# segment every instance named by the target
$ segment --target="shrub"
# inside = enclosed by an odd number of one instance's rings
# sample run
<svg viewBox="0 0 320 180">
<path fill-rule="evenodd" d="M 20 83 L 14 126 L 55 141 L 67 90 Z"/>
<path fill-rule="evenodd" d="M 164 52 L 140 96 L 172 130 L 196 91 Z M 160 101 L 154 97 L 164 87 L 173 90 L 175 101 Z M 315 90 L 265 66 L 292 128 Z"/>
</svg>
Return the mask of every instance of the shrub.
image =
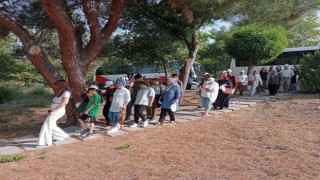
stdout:
<svg viewBox="0 0 320 180">
<path fill-rule="evenodd" d="M 310 54 L 307 55 L 302 58 L 301 67 L 300 65 L 301 72 L 300 76 L 301 86 L 302 90 L 308 93 L 320 93 L 320 84 L 316 82 L 320 79 L 320 53 L 318 50 L 314 55 Z"/>
<path fill-rule="evenodd" d="M 22 92 L 19 88 L 14 86 L 10 83 L 11 84 L 7 83 L 2 83 L 0 86 L 0 104 L 2 104 L 6 102 L 9 102 L 15 99 L 17 99 L 21 96 Z"/>
</svg>

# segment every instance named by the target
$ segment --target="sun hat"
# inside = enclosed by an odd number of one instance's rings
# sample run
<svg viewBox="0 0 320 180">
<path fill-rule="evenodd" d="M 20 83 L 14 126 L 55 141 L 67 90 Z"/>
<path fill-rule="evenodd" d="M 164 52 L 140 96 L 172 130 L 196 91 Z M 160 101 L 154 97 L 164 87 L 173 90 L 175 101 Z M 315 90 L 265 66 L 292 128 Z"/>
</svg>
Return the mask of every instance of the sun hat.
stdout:
<svg viewBox="0 0 320 180">
<path fill-rule="evenodd" d="M 110 85 L 114 84 L 113 81 L 106 81 L 104 87 L 104 88 L 108 88 Z"/>
<path fill-rule="evenodd" d="M 89 88 L 89 90 L 99 90 L 98 86 L 94 85 L 91 85 Z"/>
</svg>

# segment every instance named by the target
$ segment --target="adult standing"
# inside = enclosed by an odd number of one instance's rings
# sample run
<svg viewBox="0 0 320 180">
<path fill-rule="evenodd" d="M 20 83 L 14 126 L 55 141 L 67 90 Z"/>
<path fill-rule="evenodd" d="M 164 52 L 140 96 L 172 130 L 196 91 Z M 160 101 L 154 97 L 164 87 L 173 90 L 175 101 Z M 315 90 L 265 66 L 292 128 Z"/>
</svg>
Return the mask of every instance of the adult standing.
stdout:
<svg viewBox="0 0 320 180">
<path fill-rule="evenodd" d="M 254 70 L 251 75 L 248 76 L 248 83 L 247 87 L 249 92 L 249 96 L 251 97 L 255 94 L 257 86 L 260 85 L 262 86 L 263 85 L 260 75 L 258 74 L 258 70 Z"/>
<path fill-rule="evenodd" d="M 182 100 L 184 96 L 184 88 L 183 83 L 180 79 L 179 81 L 179 75 L 177 73 L 173 73 L 175 74 L 172 74 L 172 78 L 174 78 L 179 86 L 181 91 L 181 93 L 179 103 L 182 103 Z"/>
<path fill-rule="evenodd" d="M 236 92 L 239 91 L 241 97 L 243 94 L 243 93 L 247 88 L 247 78 L 248 76 L 246 75 L 244 70 L 242 70 L 239 72 L 238 79 L 238 86 L 237 86 L 235 91 L 234 94 L 238 93 Z"/>
<path fill-rule="evenodd" d="M 238 81 L 237 77 L 232 74 L 232 70 L 231 69 L 227 69 L 227 72 L 226 73 L 228 78 L 231 82 L 233 87 L 231 88 L 236 89 L 238 86 Z"/>
<path fill-rule="evenodd" d="M 110 119 L 113 125 L 112 128 L 106 133 L 112 134 L 110 133 L 114 133 L 118 131 L 120 127 L 118 123 L 118 117 L 120 116 L 121 112 L 121 111 L 125 111 L 128 103 L 129 103 L 131 99 L 130 96 L 130 91 L 124 87 L 126 83 L 125 81 L 121 79 L 117 79 L 115 83 L 116 87 L 116 91 L 114 92 L 111 105 L 109 111 L 108 116 Z"/>
<path fill-rule="evenodd" d="M 56 85 L 58 90 L 57 90 L 55 98 L 53 99 L 53 103 L 44 122 L 40 131 L 40 132 L 37 144 L 38 144 L 38 147 L 45 146 L 51 146 L 52 144 L 52 139 L 59 140 L 57 141 L 62 141 L 70 138 L 70 136 L 57 126 L 56 122 L 64 115 L 65 115 L 65 107 L 68 102 L 69 102 L 70 94 L 67 82 L 64 80 L 59 80 L 54 84 Z"/>
<path fill-rule="evenodd" d="M 144 81 L 140 82 L 140 89 L 136 97 L 136 99 L 134 105 L 134 122 L 130 127 L 132 128 L 137 127 L 139 122 L 139 118 L 141 118 L 143 122 L 142 128 L 143 127 L 147 127 L 148 123 L 144 114 L 144 110 L 145 111 L 147 107 L 151 108 L 154 100 L 155 94 L 155 92 L 153 88 L 149 87 L 149 83 Z"/>
<path fill-rule="evenodd" d="M 162 125 L 164 121 L 167 114 L 169 114 L 170 120 L 170 122 L 175 122 L 175 111 L 178 109 L 179 103 L 178 103 L 180 98 L 181 92 L 180 86 L 177 83 L 176 79 L 174 78 L 168 78 L 167 83 L 168 87 L 167 85 L 166 89 L 165 89 L 161 98 L 162 99 L 161 110 L 160 116 L 158 124 L 161 125 Z"/>
<path fill-rule="evenodd" d="M 274 95 L 276 94 L 281 81 L 280 76 L 277 70 L 273 67 L 269 73 L 267 78 L 267 82 L 266 82 L 268 86 L 269 93 L 270 95 Z"/>
<path fill-rule="evenodd" d="M 282 84 L 280 86 L 280 92 L 284 92 L 287 93 L 290 87 L 292 75 L 293 77 L 295 74 L 287 63 L 286 65 L 285 63 L 283 71 L 282 69 L 281 71 L 281 75 L 282 81 L 281 79 Z"/>
<path fill-rule="evenodd" d="M 133 85 L 131 86 L 130 84 L 129 89 L 131 95 L 131 99 L 126 108 L 127 108 L 126 111 L 126 116 L 125 120 L 127 121 L 131 119 L 130 118 L 132 111 L 132 107 L 134 104 L 137 94 L 140 89 L 140 83 L 142 80 L 142 76 L 141 74 L 137 74 L 134 76 L 134 80 L 133 84 L 131 83 L 129 83 Z"/>
<path fill-rule="evenodd" d="M 232 83 L 228 78 L 225 71 L 223 71 L 219 76 L 219 78 L 218 83 L 220 88 L 219 89 L 218 98 L 217 96 L 216 104 L 219 110 L 224 109 L 222 108 L 227 108 L 229 107 L 229 103 L 230 95 L 224 93 L 223 88 L 231 88 L 233 87 Z"/>
<path fill-rule="evenodd" d="M 263 85 L 259 87 L 259 91 L 265 92 L 266 87 L 266 83 L 268 74 L 268 72 L 267 68 L 263 67 L 262 67 L 259 73 L 260 76 L 262 81 Z"/>
<path fill-rule="evenodd" d="M 104 86 L 105 89 L 106 87 L 106 90 L 103 95 L 105 98 L 106 99 L 105 104 L 103 110 L 103 116 L 105 117 L 106 121 L 106 126 L 111 126 L 111 120 L 108 116 L 109 110 L 111 106 L 113 95 L 116 90 L 115 86 L 114 85 L 113 81 L 107 81 Z"/>
<path fill-rule="evenodd" d="M 205 109 L 205 113 L 204 111 L 203 115 L 204 116 L 208 115 L 209 111 L 210 108 L 212 103 L 215 102 L 216 99 L 218 95 L 219 89 L 219 84 L 215 82 L 215 81 L 211 74 L 207 75 L 209 78 L 204 81 L 203 85 L 201 85 L 201 94 L 200 92 L 201 100 L 201 106 Z"/>
</svg>

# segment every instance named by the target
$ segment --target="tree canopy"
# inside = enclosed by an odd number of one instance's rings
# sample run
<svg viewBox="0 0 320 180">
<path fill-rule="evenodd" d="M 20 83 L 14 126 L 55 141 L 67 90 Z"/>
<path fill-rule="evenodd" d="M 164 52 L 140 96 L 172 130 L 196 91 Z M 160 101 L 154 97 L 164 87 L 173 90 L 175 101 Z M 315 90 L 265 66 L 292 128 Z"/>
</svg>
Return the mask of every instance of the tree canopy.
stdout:
<svg viewBox="0 0 320 180">
<path fill-rule="evenodd" d="M 286 31 L 282 28 L 278 27 L 265 27 L 249 26 L 245 26 L 236 29 L 232 31 L 226 41 L 226 49 L 228 53 L 239 61 L 247 61 L 249 67 L 248 74 L 252 72 L 252 67 L 261 63 L 269 62 L 275 59 L 286 47 L 288 43 L 286 35 Z"/>
</svg>

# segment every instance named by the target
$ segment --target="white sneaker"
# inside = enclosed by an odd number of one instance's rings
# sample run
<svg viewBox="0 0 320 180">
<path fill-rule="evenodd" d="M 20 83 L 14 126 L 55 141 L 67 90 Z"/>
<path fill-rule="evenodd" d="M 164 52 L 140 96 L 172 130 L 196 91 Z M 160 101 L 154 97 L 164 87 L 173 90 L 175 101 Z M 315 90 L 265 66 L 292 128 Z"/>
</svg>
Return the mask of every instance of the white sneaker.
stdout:
<svg viewBox="0 0 320 180">
<path fill-rule="evenodd" d="M 155 118 L 153 118 L 148 121 L 152 123 L 158 122 L 157 121 L 157 119 Z"/>
<path fill-rule="evenodd" d="M 146 121 L 148 120 L 144 121 L 142 127 L 144 128 L 148 126 L 148 121 Z"/>
<path fill-rule="evenodd" d="M 139 124 L 135 123 L 131 125 L 130 124 L 130 128 L 134 128 L 138 126 L 138 125 Z"/>
<path fill-rule="evenodd" d="M 107 132 L 108 134 L 112 134 L 113 133 L 118 132 L 118 129 L 113 127 L 114 128 L 112 128 L 108 131 Z"/>
</svg>

